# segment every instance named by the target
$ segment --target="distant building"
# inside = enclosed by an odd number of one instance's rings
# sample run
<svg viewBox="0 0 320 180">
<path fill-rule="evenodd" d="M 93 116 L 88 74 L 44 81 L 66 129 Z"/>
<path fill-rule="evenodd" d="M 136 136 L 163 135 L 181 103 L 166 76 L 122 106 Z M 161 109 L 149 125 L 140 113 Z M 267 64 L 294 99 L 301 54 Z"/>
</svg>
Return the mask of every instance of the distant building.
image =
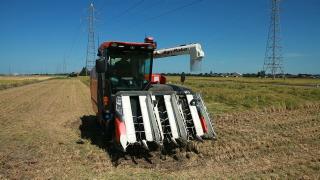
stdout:
<svg viewBox="0 0 320 180">
<path fill-rule="evenodd" d="M 234 72 L 229 75 L 232 77 L 241 77 L 242 75 L 243 74 L 236 72 Z"/>
</svg>

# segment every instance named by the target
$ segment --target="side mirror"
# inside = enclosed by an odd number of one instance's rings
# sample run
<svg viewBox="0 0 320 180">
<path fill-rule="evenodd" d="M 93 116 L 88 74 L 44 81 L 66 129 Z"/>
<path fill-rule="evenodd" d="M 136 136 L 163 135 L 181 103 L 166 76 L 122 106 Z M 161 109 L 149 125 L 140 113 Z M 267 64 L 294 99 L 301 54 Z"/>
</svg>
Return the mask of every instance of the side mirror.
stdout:
<svg viewBox="0 0 320 180">
<path fill-rule="evenodd" d="M 96 72 L 99 73 L 105 73 L 106 71 L 106 64 L 105 60 L 98 59 L 97 61 L 96 59 Z"/>
</svg>

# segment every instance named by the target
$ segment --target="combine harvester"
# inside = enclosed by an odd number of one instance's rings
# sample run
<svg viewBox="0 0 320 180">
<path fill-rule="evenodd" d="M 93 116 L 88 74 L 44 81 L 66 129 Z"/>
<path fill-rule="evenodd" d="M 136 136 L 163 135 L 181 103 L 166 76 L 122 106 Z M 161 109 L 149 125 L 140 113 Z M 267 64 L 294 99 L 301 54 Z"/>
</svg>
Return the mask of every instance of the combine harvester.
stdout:
<svg viewBox="0 0 320 180">
<path fill-rule="evenodd" d="M 168 84 L 167 85 L 165 77 L 159 74 L 152 74 L 153 59 L 157 59 L 172 56 L 190 54 L 190 59 L 191 71 L 198 67 L 204 55 L 200 44 L 194 44 L 184 45 L 172 48 L 156 50 L 156 44 L 151 37 L 145 39 L 145 43 L 127 42 L 105 42 L 99 47 L 98 54 L 99 58 L 96 61 L 96 65 L 92 70 L 90 76 L 90 86 L 92 103 L 99 122 L 105 129 L 108 140 L 112 140 L 121 150 L 126 151 L 129 146 L 140 146 L 148 150 L 151 143 L 158 145 L 161 149 L 168 145 L 176 147 L 184 145 L 192 140 L 215 139 L 216 135 L 211 121 L 201 96 L 184 87 Z"/>
</svg>

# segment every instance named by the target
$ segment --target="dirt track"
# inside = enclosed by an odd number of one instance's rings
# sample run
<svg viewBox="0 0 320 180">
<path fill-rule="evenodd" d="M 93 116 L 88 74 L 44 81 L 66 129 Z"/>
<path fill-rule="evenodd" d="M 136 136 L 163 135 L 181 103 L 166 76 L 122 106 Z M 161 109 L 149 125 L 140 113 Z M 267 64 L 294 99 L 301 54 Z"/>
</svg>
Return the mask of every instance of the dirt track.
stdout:
<svg viewBox="0 0 320 180">
<path fill-rule="evenodd" d="M 101 131 L 95 123 L 89 96 L 89 89 L 77 79 L 63 79 L 48 81 L 0 91 L 0 178 L 75 178 L 101 178 L 105 177 L 118 178 L 131 178 L 135 176 L 146 178 L 162 176 L 169 178 L 179 177 L 186 178 L 232 177 L 276 177 L 319 178 L 320 166 L 320 107 L 312 105 L 301 109 L 289 111 L 277 111 L 265 113 L 261 112 L 247 112 L 221 116 L 216 119 L 217 129 L 219 137 L 218 141 L 212 142 L 199 143 L 200 154 L 189 153 L 190 159 L 186 158 L 186 152 L 177 150 L 177 154 L 173 156 L 168 156 L 165 161 L 160 159 L 157 153 L 150 153 L 150 159 L 143 157 L 132 158 L 128 157 L 121 158 L 114 161 L 114 155 L 104 142 Z M 84 139 L 83 144 L 76 143 L 80 137 Z"/>
</svg>

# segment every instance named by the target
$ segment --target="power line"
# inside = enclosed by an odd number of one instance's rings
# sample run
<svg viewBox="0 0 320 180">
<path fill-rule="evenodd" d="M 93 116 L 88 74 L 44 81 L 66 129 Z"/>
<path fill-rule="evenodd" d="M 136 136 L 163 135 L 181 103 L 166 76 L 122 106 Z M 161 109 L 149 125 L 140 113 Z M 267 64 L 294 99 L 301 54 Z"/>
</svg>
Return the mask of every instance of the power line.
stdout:
<svg viewBox="0 0 320 180">
<path fill-rule="evenodd" d="M 131 6 L 129 7 L 124 11 L 118 15 L 112 18 L 112 19 L 116 19 L 121 17 L 128 13 L 132 10 L 139 6 L 140 5 L 145 1 L 143 0 L 141 0 Z"/>
<path fill-rule="evenodd" d="M 12 74 L 11 65 L 10 63 L 9 65 L 9 75 L 11 75 Z"/>
<path fill-rule="evenodd" d="M 193 1 L 187 4 L 185 4 L 181 6 L 179 6 L 175 8 L 164 12 L 156 16 L 151 17 L 146 19 L 146 20 L 143 21 L 146 22 L 159 18 L 168 14 L 173 13 L 180 10 L 193 5 L 199 3 L 203 1 L 204 0 L 196 0 L 194 1 Z"/>
<path fill-rule="evenodd" d="M 191 2 L 190 3 L 184 4 L 175 8 L 168 10 L 158 15 L 151 17 L 148 18 L 137 23 L 136 22 L 134 26 L 131 27 L 136 28 L 137 28 L 137 27 L 142 25 L 146 22 L 159 18 L 168 14 L 170 14 L 180 10 L 194 5 L 203 1 L 204 0 L 195 0 Z M 111 28 L 116 26 L 113 26 L 121 21 L 117 21 L 115 24 L 114 22 L 112 27 L 111 25 Z"/>
<path fill-rule="evenodd" d="M 63 73 L 66 74 L 67 72 L 67 66 L 66 59 L 64 57 L 63 64 Z"/>
<path fill-rule="evenodd" d="M 120 18 L 127 14 L 134 9 L 141 5 L 146 0 L 142 0 L 138 1 L 139 2 L 133 4 L 130 6 L 125 10 L 121 13 L 117 14 L 119 15 L 111 16 L 110 20 L 114 21 L 115 20 Z M 115 21 L 117 22 L 113 23 L 113 25 L 120 23 L 122 21 Z M 100 23 L 100 25 L 106 24 L 106 22 L 102 22 L 104 23 Z"/>
<path fill-rule="evenodd" d="M 80 37 L 82 37 L 82 33 L 84 32 L 84 27 L 83 18 L 84 20 L 83 13 L 80 17 L 80 23 L 76 25 L 71 41 L 71 45 L 70 47 L 66 47 L 65 52 L 63 57 L 63 61 L 67 61 L 69 60 L 71 55 L 72 55 L 73 51 L 79 44 L 78 42 L 79 42 Z M 65 71 L 62 67 L 62 71 L 57 65 L 56 71 L 60 73 Z M 83 9 L 86 10 L 87 10 L 87 8 Z M 59 72 L 60 71 L 62 72 Z"/>
<path fill-rule="evenodd" d="M 71 54 L 72 53 L 75 46 L 78 42 L 81 34 L 83 24 L 81 19 L 80 22 L 79 29 L 77 26 L 76 30 L 78 30 L 72 35 L 74 35 L 72 39 L 72 43 L 70 47 L 70 49 L 67 49 L 65 55 L 66 58 L 69 58 Z"/>
</svg>

